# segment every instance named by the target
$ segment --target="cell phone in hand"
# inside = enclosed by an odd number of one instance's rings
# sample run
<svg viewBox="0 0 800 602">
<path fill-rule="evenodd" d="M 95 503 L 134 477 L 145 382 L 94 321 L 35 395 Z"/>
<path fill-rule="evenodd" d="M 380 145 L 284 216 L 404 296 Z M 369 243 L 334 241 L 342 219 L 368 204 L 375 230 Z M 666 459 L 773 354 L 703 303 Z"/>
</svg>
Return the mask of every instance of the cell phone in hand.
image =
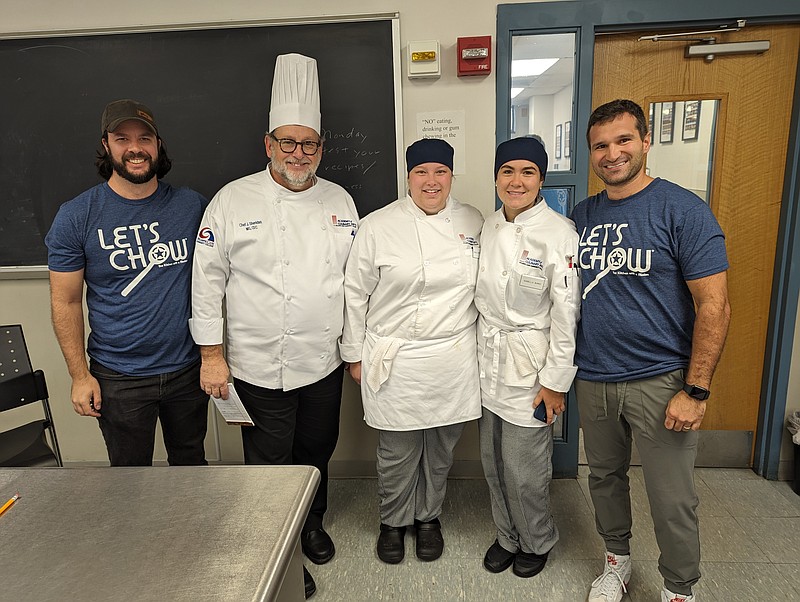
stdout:
<svg viewBox="0 0 800 602">
<path fill-rule="evenodd" d="M 547 422 L 547 409 L 543 399 L 539 404 L 534 410 L 533 417 L 537 420 L 546 424 Z"/>
</svg>

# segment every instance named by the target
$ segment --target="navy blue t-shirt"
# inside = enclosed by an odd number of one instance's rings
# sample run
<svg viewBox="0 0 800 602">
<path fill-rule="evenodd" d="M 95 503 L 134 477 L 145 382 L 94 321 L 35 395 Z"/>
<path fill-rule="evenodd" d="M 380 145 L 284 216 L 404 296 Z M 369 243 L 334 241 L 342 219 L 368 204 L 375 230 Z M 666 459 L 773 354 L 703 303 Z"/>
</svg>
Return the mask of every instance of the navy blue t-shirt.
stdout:
<svg viewBox="0 0 800 602">
<path fill-rule="evenodd" d="M 107 367 L 130 376 L 149 376 L 179 370 L 198 360 L 199 354 L 188 329 L 191 307 L 190 302 L 192 257 L 199 223 L 208 201 L 198 193 L 187 188 L 174 188 L 160 181 L 157 191 L 146 199 L 130 200 L 119 196 L 104 182 L 62 205 L 46 238 L 49 269 L 58 272 L 84 271 L 90 330 L 87 349 L 89 357 Z"/>
<path fill-rule="evenodd" d="M 605 191 L 584 200 L 575 207 L 572 216 L 580 236 L 578 261 L 583 289 L 581 314 L 576 344 L 577 377 L 589 381 L 614 382 L 647 378 L 688 366 L 695 315 L 693 300 L 686 282 L 722 272 L 728 268 L 723 232 L 708 206 L 694 194 L 668 181 L 657 178 L 641 191 L 625 199 L 614 201 L 608 199 Z"/>
</svg>

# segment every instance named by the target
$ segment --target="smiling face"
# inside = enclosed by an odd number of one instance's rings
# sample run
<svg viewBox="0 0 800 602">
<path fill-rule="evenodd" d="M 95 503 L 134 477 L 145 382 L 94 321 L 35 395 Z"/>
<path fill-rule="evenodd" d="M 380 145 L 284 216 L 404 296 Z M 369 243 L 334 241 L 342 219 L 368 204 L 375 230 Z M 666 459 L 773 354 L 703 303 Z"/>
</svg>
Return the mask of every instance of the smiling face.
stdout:
<svg viewBox="0 0 800 602">
<path fill-rule="evenodd" d="M 308 141 L 321 143 L 320 137 L 312 128 L 298 125 L 286 125 L 275 129 L 275 131 L 265 137 L 266 152 L 270 160 L 270 171 L 276 182 L 287 189 L 297 192 L 310 188 L 313 184 L 316 171 L 319 166 L 322 155 L 322 146 L 319 147 L 314 155 L 307 155 L 303 153 L 302 143 Z M 288 153 L 281 150 L 278 141 L 284 139 L 292 140 L 298 142 L 293 151 Z"/>
<path fill-rule="evenodd" d="M 108 132 L 102 143 L 111 160 L 114 172 L 111 178 L 121 178 L 133 184 L 146 184 L 156 178 L 157 162 L 160 146 L 160 142 L 153 130 L 139 120 L 128 120 L 121 123 L 114 132 Z"/>
<path fill-rule="evenodd" d="M 516 159 L 503 164 L 498 171 L 496 182 L 497 193 L 504 206 L 504 212 L 508 221 L 512 221 L 518 215 L 534 205 L 540 193 L 543 183 L 539 167 L 534 163 L 525 159 Z"/>
<path fill-rule="evenodd" d="M 606 184 L 609 198 L 614 199 L 626 198 L 644 188 L 650 180 L 644 170 L 644 158 L 650 147 L 650 133 L 642 139 L 637 129 L 635 117 L 627 112 L 612 120 L 593 125 L 589 131 L 590 157 L 592 167 L 597 176 Z"/>
<path fill-rule="evenodd" d="M 430 162 L 417 165 L 408 174 L 409 193 L 414 203 L 428 215 L 433 215 L 443 210 L 450 193 L 453 175 L 451 169 L 443 164 Z"/>
</svg>

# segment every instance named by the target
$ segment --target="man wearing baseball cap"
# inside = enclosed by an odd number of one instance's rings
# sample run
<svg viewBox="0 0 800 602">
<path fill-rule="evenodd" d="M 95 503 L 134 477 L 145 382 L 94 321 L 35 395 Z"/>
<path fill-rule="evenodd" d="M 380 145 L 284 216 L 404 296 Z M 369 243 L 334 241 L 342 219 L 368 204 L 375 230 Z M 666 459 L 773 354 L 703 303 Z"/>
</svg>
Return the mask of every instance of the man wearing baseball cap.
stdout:
<svg viewBox="0 0 800 602">
<path fill-rule="evenodd" d="M 169 465 L 206 465 L 203 441 L 206 433 L 208 397 L 199 386 L 200 356 L 189 332 L 191 261 L 197 228 L 207 202 L 200 194 L 187 188 L 174 188 L 160 180 L 172 167 L 151 110 L 137 101 L 125 99 L 108 103 L 101 117 L 101 145 L 95 165 L 105 181 L 62 205 L 45 240 L 48 247 L 53 325 L 72 380 L 71 399 L 76 413 L 97 418 L 112 466 L 152 465 L 156 423 L 160 419 Z M 85 283 L 90 331 L 85 345 L 83 297 Z"/>
</svg>

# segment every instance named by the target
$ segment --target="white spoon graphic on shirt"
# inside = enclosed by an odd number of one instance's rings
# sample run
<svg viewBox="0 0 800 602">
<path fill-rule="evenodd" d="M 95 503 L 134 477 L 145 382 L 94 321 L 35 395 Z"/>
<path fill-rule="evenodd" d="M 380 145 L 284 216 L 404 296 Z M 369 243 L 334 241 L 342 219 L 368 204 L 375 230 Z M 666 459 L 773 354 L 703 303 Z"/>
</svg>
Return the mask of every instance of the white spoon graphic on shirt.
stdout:
<svg viewBox="0 0 800 602">
<path fill-rule="evenodd" d="M 595 278 L 583 291 L 582 298 L 586 300 L 586 295 L 594 288 L 603 277 L 613 270 L 615 271 L 625 265 L 627 258 L 626 252 L 620 248 L 615 248 L 608 255 L 606 268 L 597 274 Z"/>
<path fill-rule="evenodd" d="M 125 298 L 133 290 L 155 265 L 161 265 L 169 258 L 170 254 L 169 247 L 163 243 L 157 243 L 149 250 L 148 257 L 149 263 L 123 290 L 121 294 Z"/>
</svg>

